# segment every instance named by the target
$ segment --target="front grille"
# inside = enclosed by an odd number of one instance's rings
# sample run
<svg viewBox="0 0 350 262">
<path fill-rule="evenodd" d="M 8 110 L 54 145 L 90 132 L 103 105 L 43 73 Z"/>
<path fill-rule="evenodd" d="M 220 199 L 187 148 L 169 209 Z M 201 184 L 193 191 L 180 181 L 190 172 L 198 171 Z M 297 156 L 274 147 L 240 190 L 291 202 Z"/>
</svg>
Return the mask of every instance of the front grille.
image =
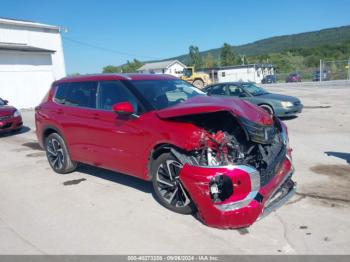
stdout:
<svg viewBox="0 0 350 262">
<path fill-rule="evenodd" d="M 0 121 L 3 121 L 8 119 L 12 117 L 12 115 L 5 115 L 7 116 L 2 116 L 0 117 Z"/>
<path fill-rule="evenodd" d="M 271 180 L 275 175 L 277 173 L 286 157 L 287 149 L 285 145 L 281 142 L 273 146 L 275 147 L 272 151 L 271 161 L 268 163 L 266 168 L 262 168 L 260 171 L 260 186 L 262 187 L 269 183 Z"/>
</svg>

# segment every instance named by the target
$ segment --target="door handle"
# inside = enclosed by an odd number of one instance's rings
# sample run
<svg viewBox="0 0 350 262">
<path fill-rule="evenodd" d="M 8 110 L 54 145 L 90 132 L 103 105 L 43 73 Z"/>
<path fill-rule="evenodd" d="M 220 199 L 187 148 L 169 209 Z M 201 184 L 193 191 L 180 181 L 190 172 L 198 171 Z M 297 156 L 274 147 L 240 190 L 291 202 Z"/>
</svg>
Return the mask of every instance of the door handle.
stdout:
<svg viewBox="0 0 350 262">
<path fill-rule="evenodd" d="M 58 112 L 56 113 L 62 115 L 63 114 L 63 110 L 61 109 L 59 109 L 55 112 Z"/>
</svg>

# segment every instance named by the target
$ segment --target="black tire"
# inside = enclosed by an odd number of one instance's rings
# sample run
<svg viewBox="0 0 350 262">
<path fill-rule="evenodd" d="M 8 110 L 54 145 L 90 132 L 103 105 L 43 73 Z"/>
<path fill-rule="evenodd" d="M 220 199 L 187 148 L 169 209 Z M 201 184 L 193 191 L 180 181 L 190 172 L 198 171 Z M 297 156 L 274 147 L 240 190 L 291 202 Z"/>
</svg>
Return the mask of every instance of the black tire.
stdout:
<svg viewBox="0 0 350 262">
<path fill-rule="evenodd" d="M 155 193 L 157 200 L 165 207 L 177 213 L 184 214 L 192 214 L 196 210 L 195 206 L 188 193 L 182 184 L 178 177 L 179 171 L 182 166 L 176 158 L 170 153 L 164 153 L 157 158 L 152 164 L 151 170 L 152 176 L 152 183 Z M 169 169 L 171 173 L 169 174 Z"/>
<path fill-rule="evenodd" d="M 204 82 L 200 79 L 195 79 L 192 84 L 194 84 L 192 85 L 199 89 L 203 89 L 204 85 Z"/>
<path fill-rule="evenodd" d="M 51 167 L 55 172 L 60 174 L 64 174 L 72 172 L 76 169 L 77 165 L 77 163 L 71 160 L 71 159 L 68 152 L 66 144 L 63 139 L 60 135 L 56 133 L 52 133 L 47 137 L 45 139 L 45 148 L 48 161 Z"/>
<path fill-rule="evenodd" d="M 263 104 L 259 106 L 266 111 L 271 115 L 274 115 L 274 111 L 272 107 L 269 105 Z"/>
</svg>

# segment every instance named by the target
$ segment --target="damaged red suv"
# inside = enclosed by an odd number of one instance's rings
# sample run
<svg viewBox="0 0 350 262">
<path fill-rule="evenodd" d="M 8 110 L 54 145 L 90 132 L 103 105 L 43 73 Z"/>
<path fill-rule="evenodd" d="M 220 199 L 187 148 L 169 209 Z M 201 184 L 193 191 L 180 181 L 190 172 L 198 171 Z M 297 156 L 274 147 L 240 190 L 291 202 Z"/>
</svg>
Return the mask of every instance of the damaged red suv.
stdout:
<svg viewBox="0 0 350 262">
<path fill-rule="evenodd" d="M 293 171 L 286 127 L 279 119 L 272 117 L 263 110 L 245 101 L 233 98 L 209 97 L 189 84 L 172 76 L 135 74 L 121 75 L 112 74 L 65 78 L 55 82 L 41 104 L 36 109 L 36 132 L 41 145 L 46 151 L 48 160 L 53 170 L 60 174 L 74 171 L 80 162 L 116 171 L 142 179 L 152 181 L 156 196 L 161 204 L 173 211 L 185 214 L 195 213 L 207 225 L 220 228 L 237 228 L 249 226 L 258 219 L 285 202 L 294 193 L 295 185 L 291 178 Z"/>
</svg>

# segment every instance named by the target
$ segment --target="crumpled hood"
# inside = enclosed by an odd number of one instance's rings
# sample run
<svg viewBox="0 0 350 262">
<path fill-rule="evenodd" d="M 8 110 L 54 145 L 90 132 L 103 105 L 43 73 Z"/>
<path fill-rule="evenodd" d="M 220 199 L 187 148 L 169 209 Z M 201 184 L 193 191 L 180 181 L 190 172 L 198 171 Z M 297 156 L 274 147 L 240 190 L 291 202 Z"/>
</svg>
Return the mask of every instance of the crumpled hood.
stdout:
<svg viewBox="0 0 350 262">
<path fill-rule="evenodd" d="M 14 107 L 10 106 L 0 106 L 0 117 L 11 115 L 14 113 L 16 109 Z"/>
<path fill-rule="evenodd" d="M 160 110 L 156 112 L 159 117 L 164 119 L 177 117 L 181 116 L 199 114 L 215 112 L 222 111 L 230 111 L 233 115 L 242 117 L 254 122 L 264 125 L 269 125 L 273 124 L 273 119 L 267 112 L 260 108 L 246 101 L 236 98 L 226 98 L 207 96 L 196 96 L 183 102 L 167 108 Z"/>
</svg>

